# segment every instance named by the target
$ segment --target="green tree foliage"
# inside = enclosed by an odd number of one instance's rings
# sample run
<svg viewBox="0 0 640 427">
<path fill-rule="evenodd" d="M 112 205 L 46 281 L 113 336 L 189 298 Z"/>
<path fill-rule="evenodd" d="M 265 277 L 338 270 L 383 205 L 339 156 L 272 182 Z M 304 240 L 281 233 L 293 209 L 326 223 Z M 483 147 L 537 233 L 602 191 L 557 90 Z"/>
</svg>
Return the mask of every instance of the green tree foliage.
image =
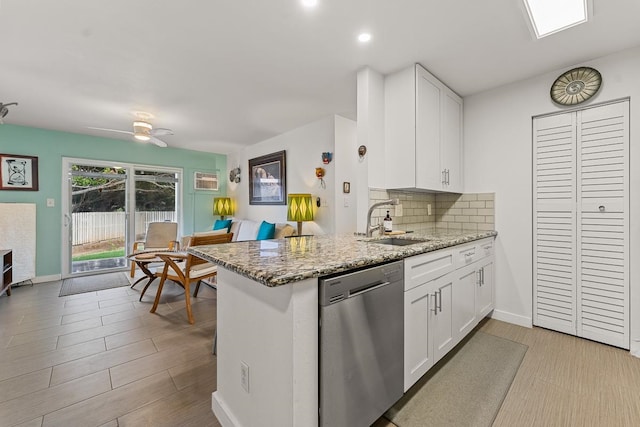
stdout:
<svg viewBox="0 0 640 427">
<path fill-rule="evenodd" d="M 126 173 L 124 169 L 108 168 L 78 165 L 72 165 L 72 198 L 73 212 L 109 212 L 124 211 L 126 205 L 125 190 L 125 183 Z M 168 173 L 142 171 L 137 175 L 136 186 L 136 210 L 153 211 L 171 211 L 175 209 L 175 175 Z"/>
</svg>

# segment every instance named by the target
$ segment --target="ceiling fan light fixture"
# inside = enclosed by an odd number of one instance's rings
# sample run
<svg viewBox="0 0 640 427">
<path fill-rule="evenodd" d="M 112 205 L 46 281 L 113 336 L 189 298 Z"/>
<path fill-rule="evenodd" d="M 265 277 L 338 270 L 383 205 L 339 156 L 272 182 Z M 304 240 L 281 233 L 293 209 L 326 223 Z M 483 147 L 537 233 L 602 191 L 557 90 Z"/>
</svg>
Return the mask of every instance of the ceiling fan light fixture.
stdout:
<svg viewBox="0 0 640 427">
<path fill-rule="evenodd" d="M 148 142 L 151 138 L 151 134 L 152 126 L 150 123 L 142 121 L 136 121 L 133 123 L 134 131 L 134 138 L 139 141 Z"/>
<path fill-rule="evenodd" d="M 134 136 L 135 139 L 139 141 L 146 142 L 150 140 L 150 136 L 145 134 L 135 133 Z"/>
</svg>

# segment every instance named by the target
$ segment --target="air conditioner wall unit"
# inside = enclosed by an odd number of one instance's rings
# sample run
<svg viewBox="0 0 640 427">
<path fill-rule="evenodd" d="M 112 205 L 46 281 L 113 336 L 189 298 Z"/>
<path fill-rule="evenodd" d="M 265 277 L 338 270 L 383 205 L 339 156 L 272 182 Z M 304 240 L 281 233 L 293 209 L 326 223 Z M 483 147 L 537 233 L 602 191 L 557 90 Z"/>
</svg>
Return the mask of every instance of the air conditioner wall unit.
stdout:
<svg viewBox="0 0 640 427">
<path fill-rule="evenodd" d="M 213 173 L 199 172 L 194 172 L 194 190 L 201 190 L 218 191 L 218 178 L 217 174 Z"/>
</svg>

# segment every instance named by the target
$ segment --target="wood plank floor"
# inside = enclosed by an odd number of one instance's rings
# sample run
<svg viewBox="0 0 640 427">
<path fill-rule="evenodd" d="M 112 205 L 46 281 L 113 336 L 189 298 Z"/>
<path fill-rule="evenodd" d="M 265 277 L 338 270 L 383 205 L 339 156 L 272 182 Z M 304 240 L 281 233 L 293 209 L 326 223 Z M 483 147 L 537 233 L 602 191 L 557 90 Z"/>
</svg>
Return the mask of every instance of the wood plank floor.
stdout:
<svg viewBox="0 0 640 427">
<path fill-rule="evenodd" d="M 477 327 L 481 331 L 527 345 L 528 350 L 494 422 L 493 427 L 546 427 L 551 426 L 574 427 L 629 427 L 640 426 L 640 359 L 632 356 L 628 351 L 587 340 L 540 328 L 525 328 L 491 319 L 486 319 Z M 391 427 L 395 425 L 382 418 L 376 422 L 375 427 Z"/>
<path fill-rule="evenodd" d="M 192 327 L 187 321 L 183 292 L 179 286 L 167 283 L 157 314 L 149 313 L 156 288 L 149 288 L 142 302 L 138 302 L 142 284 L 133 289 L 125 287 L 58 298 L 61 281 L 12 289 L 12 297 L 0 297 L 0 426 L 220 426 L 211 410 L 211 394 L 216 388 L 216 358 L 211 353 L 216 314 L 216 292 L 202 285 L 197 299 L 191 299 L 196 323 Z"/>
<path fill-rule="evenodd" d="M 0 296 L 0 426 L 220 426 L 211 411 L 211 394 L 216 388 L 216 357 L 210 354 L 216 314 L 216 293 L 207 287 L 201 287 L 200 296 L 192 302 L 197 323 L 192 326 L 187 323 L 182 289 L 168 284 L 157 314 L 149 314 L 155 288 L 151 287 L 142 302 L 138 302 L 139 290 L 126 287 L 58 298 L 61 282 L 14 288 L 12 297 Z M 640 360 L 623 350 L 539 328 L 528 329 L 493 320 L 486 320 L 479 327 L 481 331 L 526 344 L 529 349 L 495 421 L 494 426 L 640 426 Z M 382 418 L 376 422 L 375 427 L 394 427 Z"/>
</svg>

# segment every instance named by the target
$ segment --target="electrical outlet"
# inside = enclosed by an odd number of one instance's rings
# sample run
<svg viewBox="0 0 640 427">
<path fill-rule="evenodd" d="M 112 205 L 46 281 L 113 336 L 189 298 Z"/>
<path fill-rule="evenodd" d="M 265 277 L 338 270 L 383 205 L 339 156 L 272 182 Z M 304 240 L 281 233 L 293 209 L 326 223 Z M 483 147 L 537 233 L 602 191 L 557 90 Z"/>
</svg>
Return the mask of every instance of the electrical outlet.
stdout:
<svg viewBox="0 0 640 427">
<path fill-rule="evenodd" d="M 399 204 L 395 206 L 395 216 L 398 217 L 402 217 L 403 215 L 403 208 L 402 204 Z"/>
<path fill-rule="evenodd" d="M 427 204 L 427 215 L 430 216 L 432 215 L 432 208 L 431 204 Z"/>
<path fill-rule="evenodd" d="M 54 207 L 55 205 L 55 199 L 51 198 L 47 198 L 46 201 L 46 206 L 49 207 Z"/>
<path fill-rule="evenodd" d="M 240 372 L 241 376 L 240 381 L 242 387 L 248 394 L 249 392 L 249 366 L 243 361 L 241 361 L 241 368 Z"/>
</svg>

